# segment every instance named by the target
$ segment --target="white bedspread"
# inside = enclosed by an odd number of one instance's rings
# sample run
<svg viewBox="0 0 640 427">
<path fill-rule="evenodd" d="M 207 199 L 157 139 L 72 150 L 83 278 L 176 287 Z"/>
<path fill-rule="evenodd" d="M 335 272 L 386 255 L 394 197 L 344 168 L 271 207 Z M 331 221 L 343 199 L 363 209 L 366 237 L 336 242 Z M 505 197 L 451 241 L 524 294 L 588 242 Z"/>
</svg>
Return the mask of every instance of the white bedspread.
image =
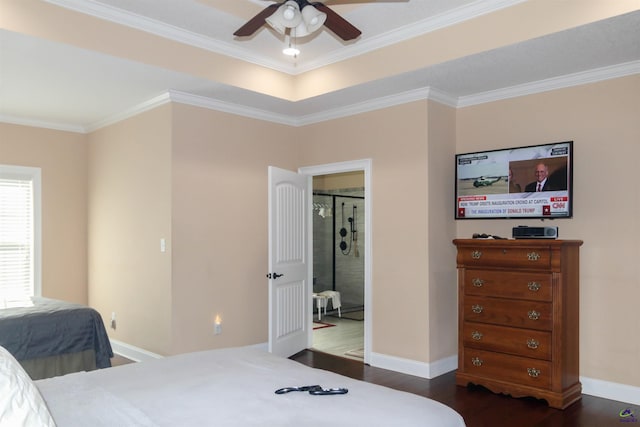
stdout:
<svg viewBox="0 0 640 427">
<path fill-rule="evenodd" d="M 245 347 L 193 353 L 95 371 L 36 381 L 58 427 L 139 426 L 327 426 L 335 425 L 364 426 L 409 426 L 464 427 L 464 422 L 460 415 L 443 404 L 412 394 L 352 379 L 330 372 L 305 366 L 297 362 L 276 356 L 255 348 Z M 273 392 L 281 387 L 312 385 L 316 384 L 329 388 L 347 387 L 349 394 L 317 396 L 302 391 L 277 395 Z"/>
</svg>

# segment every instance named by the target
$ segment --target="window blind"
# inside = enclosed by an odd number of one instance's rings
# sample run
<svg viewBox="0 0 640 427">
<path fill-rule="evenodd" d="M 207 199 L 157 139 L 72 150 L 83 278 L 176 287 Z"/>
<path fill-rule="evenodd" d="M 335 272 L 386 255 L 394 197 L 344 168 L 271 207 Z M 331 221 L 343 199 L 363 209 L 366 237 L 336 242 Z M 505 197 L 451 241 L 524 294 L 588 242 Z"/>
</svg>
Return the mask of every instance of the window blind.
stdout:
<svg viewBox="0 0 640 427">
<path fill-rule="evenodd" d="M 0 300 L 18 300 L 34 296 L 35 289 L 34 238 L 34 187 L 32 179 L 8 178 L 0 175 Z"/>
</svg>

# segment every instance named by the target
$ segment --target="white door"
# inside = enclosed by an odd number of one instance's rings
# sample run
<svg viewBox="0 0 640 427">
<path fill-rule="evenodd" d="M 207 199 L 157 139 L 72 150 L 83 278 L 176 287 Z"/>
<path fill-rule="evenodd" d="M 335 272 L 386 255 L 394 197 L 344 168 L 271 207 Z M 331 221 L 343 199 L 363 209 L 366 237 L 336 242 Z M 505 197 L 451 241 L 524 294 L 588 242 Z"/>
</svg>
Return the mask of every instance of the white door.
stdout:
<svg viewBox="0 0 640 427">
<path fill-rule="evenodd" d="M 308 221 L 307 208 L 310 204 L 308 192 L 310 177 L 270 166 L 268 170 L 269 182 L 269 270 L 267 275 L 269 286 L 269 352 L 286 357 L 290 356 L 308 347 L 310 343 L 312 292 L 307 280 L 308 274 L 309 251 L 307 243 L 307 233 Z"/>
</svg>

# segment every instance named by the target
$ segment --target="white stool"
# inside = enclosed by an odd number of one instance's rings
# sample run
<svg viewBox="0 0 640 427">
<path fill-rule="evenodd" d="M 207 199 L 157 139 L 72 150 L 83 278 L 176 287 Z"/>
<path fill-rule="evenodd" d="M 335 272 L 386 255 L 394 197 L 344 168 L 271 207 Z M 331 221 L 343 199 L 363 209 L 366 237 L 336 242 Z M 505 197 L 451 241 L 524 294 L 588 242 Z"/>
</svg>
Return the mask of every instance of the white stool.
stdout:
<svg viewBox="0 0 640 427">
<path fill-rule="evenodd" d="M 331 299 L 332 307 L 338 310 L 339 317 L 341 317 L 341 307 L 340 292 L 336 291 L 327 290 L 319 293 L 318 295 L 325 297 L 324 306 L 325 314 L 326 316 L 326 307 L 327 303 L 326 299 Z"/>
<path fill-rule="evenodd" d="M 316 303 L 318 314 L 318 320 L 319 322 L 321 320 L 322 312 L 323 307 L 326 315 L 326 309 L 327 301 L 328 297 L 324 295 L 317 293 L 313 293 L 313 298 Z"/>
</svg>

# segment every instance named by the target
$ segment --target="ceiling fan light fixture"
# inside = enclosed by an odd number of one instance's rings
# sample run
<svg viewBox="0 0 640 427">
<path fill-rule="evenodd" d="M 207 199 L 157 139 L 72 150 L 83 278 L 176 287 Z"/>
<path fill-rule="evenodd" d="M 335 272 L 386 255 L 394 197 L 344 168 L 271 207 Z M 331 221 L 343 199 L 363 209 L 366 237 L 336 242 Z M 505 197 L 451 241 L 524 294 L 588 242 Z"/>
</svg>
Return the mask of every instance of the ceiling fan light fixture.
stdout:
<svg viewBox="0 0 640 427">
<path fill-rule="evenodd" d="M 300 50 L 295 46 L 292 46 L 291 41 L 291 36 L 287 34 L 285 38 L 285 47 L 282 52 L 287 56 L 296 57 L 300 54 Z"/>
<path fill-rule="evenodd" d="M 291 33 L 296 37 L 303 37 L 313 33 L 320 29 L 324 24 L 327 18 L 326 13 L 320 11 L 315 7 L 309 4 L 303 7 L 301 14 L 302 19 L 298 26 L 292 29 Z"/>
<path fill-rule="evenodd" d="M 292 21 L 296 18 L 296 14 L 295 7 L 291 6 L 292 5 L 289 5 L 285 6 L 285 9 L 282 14 L 283 18 L 287 21 Z"/>
<path fill-rule="evenodd" d="M 296 57 L 300 54 L 300 50 L 294 47 L 288 46 L 289 47 L 285 47 L 282 52 L 286 55 L 289 56 Z"/>
<path fill-rule="evenodd" d="M 272 15 L 265 19 L 266 23 L 270 25 L 275 30 L 281 34 L 284 34 L 287 28 L 296 28 L 302 21 L 302 15 L 297 2 L 293 0 L 289 0 L 280 6 Z"/>
<path fill-rule="evenodd" d="M 306 27 L 308 33 L 312 33 L 316 31 L 321 28 L 324 24 L 327 18 L 326 13 L 322 12 L 312 5 L 308 4 L 303 7 L 301 13 L 302 17 L 302 21 Z"/>
</svg>

